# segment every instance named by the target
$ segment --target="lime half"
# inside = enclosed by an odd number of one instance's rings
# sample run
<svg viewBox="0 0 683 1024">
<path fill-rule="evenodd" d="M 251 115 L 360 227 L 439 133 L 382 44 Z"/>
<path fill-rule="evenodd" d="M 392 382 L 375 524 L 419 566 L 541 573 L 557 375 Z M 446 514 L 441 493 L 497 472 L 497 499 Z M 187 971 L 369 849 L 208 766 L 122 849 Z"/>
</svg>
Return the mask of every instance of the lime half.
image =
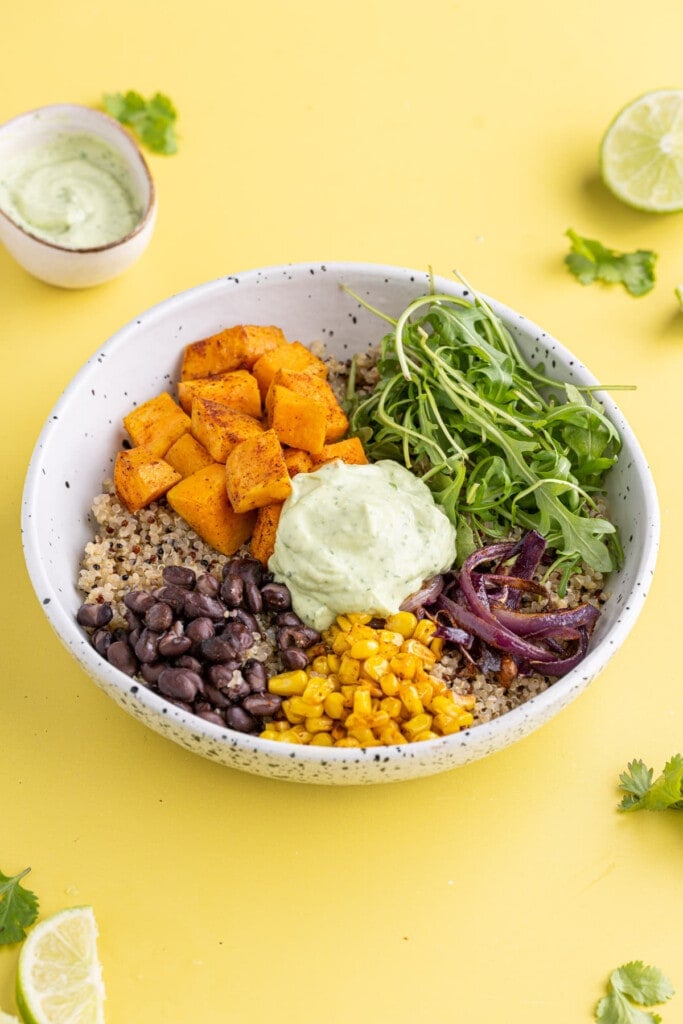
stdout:
<svg viewBox="0 0 683 1024">
<path fill-rule="evenodd" d="M 17 982 L 17 1005 L 26 1024 L 104 1024 L 103 1004 L 105 996 L 101 969 L 97 952 L 97 927 L 92 907 L 75 907 L 58 912 L 33 927 L 22 946 L 19 959 Z"/>
<path fill-rule="evenodd" d="M 627 105 L 616 117 L 605 133 L 600 150 L 601 174 L 606 185 L 619 199 L 636 208 L 650 212 L 663 213 L 683 210 L 683 89 L 667 89 L 649 92 Z"/>
</svg>

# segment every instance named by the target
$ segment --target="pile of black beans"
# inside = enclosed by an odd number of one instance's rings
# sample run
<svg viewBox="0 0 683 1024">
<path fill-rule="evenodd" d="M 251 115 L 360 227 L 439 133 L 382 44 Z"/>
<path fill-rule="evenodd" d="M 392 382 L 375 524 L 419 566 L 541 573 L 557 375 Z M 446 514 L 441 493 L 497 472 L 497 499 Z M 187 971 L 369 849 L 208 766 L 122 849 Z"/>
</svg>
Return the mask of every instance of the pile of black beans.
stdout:
<svg viewBox="0 0 683 1024">
<path fill-rule="evenodd" d="M 187 566 L 164 567 L 161 587 L 153 590 L 131 590 L 124 596 L 126 627 L 110 628 L 114 613 L 109 603 L 83 603 L 77 614 L 77 620 L 90 634 L 93 647 L 114 666 L 130 677 L 140 677 L 149 688 L 174 704 L 210 722 L 242 732 L 259 733 L 265 720 L 280 717 L 282 698 L 268 692 L 268 670 L 265 662 L 247 653 L 273 633 L 275 640 L 269 663 L 281 671 L 306 668 L 310 660 L 306 650 L 320 641 L 320 634 L 304 624 L 292 609 L 290 592 L 285 585 L 275 582 L 258 560 L 248 556 L 236 556 L 224 565 L 222 581 L 209 573 L 198 574 Z"/>
</svg>

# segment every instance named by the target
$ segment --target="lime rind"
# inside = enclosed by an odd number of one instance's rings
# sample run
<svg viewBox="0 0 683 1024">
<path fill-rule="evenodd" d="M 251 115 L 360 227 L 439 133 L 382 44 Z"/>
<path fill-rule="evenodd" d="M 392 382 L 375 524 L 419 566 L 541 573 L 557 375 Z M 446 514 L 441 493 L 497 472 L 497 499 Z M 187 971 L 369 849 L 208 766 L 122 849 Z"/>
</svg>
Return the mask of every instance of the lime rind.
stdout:
<svg viewBox="0 0 683 1024">
<path fill-rule="evenodd" d="M 25 1024 L 104 1024 L 103 1006 L 105 994 L 101 968 L 97 953 L 97 925 L 92 907 L 82 906 L 63 910 L 42 921 L 31 930 L 21 949 L 17 974 L 16 997 L 17 1005 Z"/>
<path fill-rule="evenodd" d="M 630 103 L 619 112 L 606 131 L 600 146 L 600 165 L 603 181 L 613 194 L 629 205 L 643 211 L 661 213 L 683 211 L 683 89 L 663 89 L 646 93 Z"/>
</svg>

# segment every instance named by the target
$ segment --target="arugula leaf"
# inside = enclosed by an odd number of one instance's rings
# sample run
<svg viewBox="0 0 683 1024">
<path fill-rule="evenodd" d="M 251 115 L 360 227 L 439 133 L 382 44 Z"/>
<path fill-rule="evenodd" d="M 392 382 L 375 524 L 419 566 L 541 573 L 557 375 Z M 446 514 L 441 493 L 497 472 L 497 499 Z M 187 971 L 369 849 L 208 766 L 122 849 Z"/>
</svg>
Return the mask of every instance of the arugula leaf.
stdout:
<svg viewBox="0 0 683 1024">
<path fill-rule="evenodd" d="M 168 155 L 177 152 L 177 141 L 175 135 L 175 122 L 177 118 L 177 112 L 171 100 L 162 93 L 157 92 L 147 102 L 139 92 L 131 90 L 125 93 L 103 94 L 104 110 L 121 123 L 130 127 L 147 147 L 154 152 Z"/>
<path fill-rule="evenodd" d="M 657 257 L 655 253 L 649 250 L 640 250 L 630 253 L 622 253 L 608 248 L 598 241 L 581 237 L 570 228 L 566 233 L 572 244 L 570 253 L 565 256 L 565 262 L 571 272 L 584 286 L 597 281 L 609 284 L 621 283 L 629 293 L 635 296 L 644 295 L 652 289 L 655 281 L 654 268 Z"/>
<path fill-rule="evenodd" d="M 674 994 L 674 989 L 669 980 L 658 968 L 644 965 L 642 961 L 632 961 L 613 971 L 608 982 L 608 994 L 599 1001 L 595 1010 L 596 1024 L 660 1024 L 661 1018 L 659 1014 L 646 1012 L 638 1007 L 651 1007 L 669 1000 Z"/>
<path fill-rule="evenodd" d="M 38 915 L 38 901 L 34 893 L 24 888 L 20 883 L 31 868 L 27 868 L 15 876 L 6 876 L 0 870 L 0 945 L 20 942 L 25 936 L 25 928 L 31 925 Z"/>
<path fill-rule="evenodd" d="M 567 558 L 567 572 L 584 562 L 605 573 L 621 563 L 621 548 L 614 525 L 601 515 L 592 494 L 602 492 L 606 472 L 617 460 L 622 440 L 591 391 L 551 379 L 525 361 L 510 332 L 482 297 L 474 295 L 473 300 L 432 293 L 414 300 L 396 321 L 379 312 L 394 328 L 382 339 L 377 384 L 372 393 L 356 392 L 354 374 L 349 379 L 346 402 L 352 434 L 361 437 L 370 459 L 394 458 L 421 477 L 458 529 L 458 565 L 469 551 L 491 539 L 507 537 L 515 525 L 539 530 L 551 548 Z M 347 288 L 347 292 L 365 306 L 364 300 Z"/>
<path fill-rule="evenodd" d="M 625 794 L 618 808 L 623 811 L 645 809 L 654 811 L 672 809 L 683 810 L 683 756 L 677 753 L 666 763 L 662 774 L 653 782 L 653 769 L 646 766 L 642 760 L 630 761 L 625 772 L 620 775 L 620 788 Z"/>
</svg>

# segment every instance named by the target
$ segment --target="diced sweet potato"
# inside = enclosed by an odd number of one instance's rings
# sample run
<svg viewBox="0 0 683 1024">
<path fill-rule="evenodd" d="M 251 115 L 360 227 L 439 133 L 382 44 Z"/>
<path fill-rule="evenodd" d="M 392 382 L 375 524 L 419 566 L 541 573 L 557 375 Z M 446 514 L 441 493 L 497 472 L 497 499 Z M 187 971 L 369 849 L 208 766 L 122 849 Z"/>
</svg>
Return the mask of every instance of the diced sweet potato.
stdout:
<svg viewBox="0 0 683 1024">
<path fill-rule="evenodd" d="M 237 369 L 244 364 L 244 339 L 239 328 L 228 328 L 213 335 L 185 346 L 181 368 L 181 381 L 207 377 L 214 374 Z"/>
<path fill-rule="evenodd" d="M 142 446 L 117 452 L 114 470 L 114 485 L 117 495 L 131 513 L 137 512 L 162 496 L 181 479 L 180 474 L 164 460 L 156 455 L 147 447 Z"/>
<path fill-rule="evenodd" d="M 283 447 L 283 452 L 290 478 L 302 472 L 306 473 L 311 471 L 313 464 L 312 457 L 310 453 L 299 448 Z"/>
<path fill-rule="evenodd" d="M 227 495 L 225 483 L 225 467 L 218 463 L 213 463 L 179 482 L 168 491 L 167 498 L 169 504 L 203 540 L 225 555 L 232 555 L 250 538 L 254 527 L 256 516 L 254 512 L 238 513 L 232 508 Z"/>
<path fill-rule="evenodd" d="M 244 345 L 243 363 L 250 370 L 257 360 L 266 353 L 282 345 L 287 344 L 287 340 L 283 332 L 279 327 L 269 326 L 244 325 L 234 329 L 241 331 Z"/>
<path fill-rule="evenodd" d="M 206 449 L 215 461 L 224 463 L 229 453 L 236 445 L 249 438 L 263 433 L 263 427 L 259 420 L 221 404 L 198 396 L 193 402 L 191 425 L 192 434 Z"/>
<path fill-rule="evenodd" d="M 277 503 L 258 508 L 256 515 L 256 520 L 250 543 L 251 553 L 266 567 L 269 559 L 273 553 L 277 530 L 282 508 L 282 503 Z"/>
<path fill-rule="evenodd" d="M 314 469 L 324 464 L 338 459 L 348 464 L 355 464 L 360 465 L 367 464 L 368 460 L 366 456 L 360 438 L 352 437 L 332 444 L 325 445 L 320 452 L 312 455 Z"/>
<path fill-rule="evenodd" d="M 165 455 L 165 459 L 183 478 L 191 475 L 198 470 L 212 464 L 215 460 L 199 441 L 195 439 L 191 433 L 187 432 L 180 437 L 171 447 Z"/>
<path fill-rule="evenodd" d="M 319 359 L 297 340 L 276 348 L 260 357 L 253 366 L 252 371 L 257 380 L 261 393 L 262 399 L 264 400 L 275 375 L 279 370 L 284 368 L 296 371 L 307 370 L 325 378 L 328 372 L 325 363 Z"/>
<path fill-rule="evenodd" d="M 163 457 L 174 442 L 184 433 L 190 429 L 190 419 L 186 414 L 167 392 L 163 392 L 133 410 L 124 418 L 123 423 L 135 446 L 145 446 L 158 456 Z"/>
<path fill-rule="evenodd" d="M 271 504 L 284 501 L 291 492 L 291 484 L 281 445 L 274 430 L 267 430 L 258 435 L 247 439 L 232 449 L 226 460 L 225 475 L 228 496 L 234 509 L 239 512 L 244 512 Z"/>
<path fill-rule="evenodd" d="M 314 399 L 275 384 L 269 389 L 268 416 L 268 426 L 274 430 L 282 444 L 314 453 L 320 451 L 324 445 L 327 420 L 325 407 Z"/>
<path fill-rule="evenodd" d="M 212 377 L 179 382 L 177 388 L 180 405 L 190 416 L 194 397 L 199 396 L 217 402 L 258 419 L 262 413 L 260 392 L 256 380 L 248 370 L 238 370 L 216 375 Z"/>
<path fill-rule="evenodd" d="M 300 394 L 321 402 L 325 406 L 327 423 L 325 439 L 327 443 L 338 441 L 348 430 L 348 420 L 332 388 L 326 379 L 309 371 L 295 371 L 284 369 L 280 369 L 273 379 L 273 385 L 280 385 Z"/>
</svg>

